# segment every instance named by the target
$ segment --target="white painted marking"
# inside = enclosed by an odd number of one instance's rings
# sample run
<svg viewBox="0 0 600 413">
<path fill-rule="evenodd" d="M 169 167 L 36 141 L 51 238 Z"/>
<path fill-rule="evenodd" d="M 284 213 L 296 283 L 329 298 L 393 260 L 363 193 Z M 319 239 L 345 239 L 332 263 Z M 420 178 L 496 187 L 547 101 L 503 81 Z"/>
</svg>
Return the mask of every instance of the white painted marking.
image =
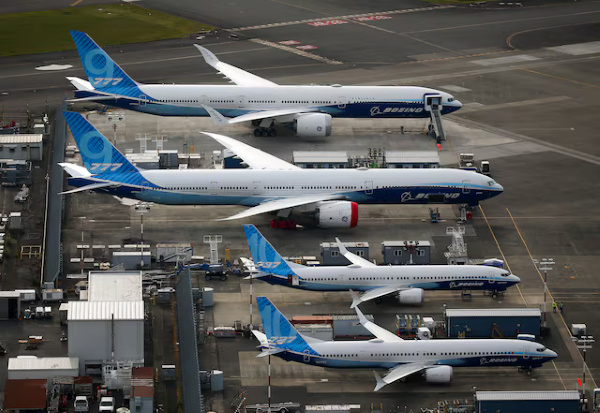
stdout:
<svg viewBox="0 0 600 413">
<path fill-rule="evenodd" d="M 324 20 L 320 21 L 310 22 L 307 24 L 316 27 L 328 26 L 335 25 L 344 24 L 349 23 L 345 20 L 338 19 L 335 19 L 331 20 Z"/>
<path fill-rule="evenodd" d="M 375 21 L 382 20 L 391 19 L 392 17 L 385 15 L 371 15 L 367 16 L 361 16 L 353 18 L 353 20 L 360 21 Z"/>
<path fill-rule="evenodd" d="M 72 68 L 73 66 L 68 64 L 62 65 L 54 64 L 50 64 L 52 65 L 41 66 L 34 68 L 37 70 L 43 71 L 47 71 L 64 70 Z"/>
<path fill-rule="evenodd" d="M 513 55 L 515 56 L 510 56 L 495 58 L 475 60 L 469 62 L 483 66 L 499 65 L 504 64 L 517 63 L 531 61 L 539 60 L 539 58 L 529 55 Z"/>
<path fill-rule="evenodd" d="M 472 90 L 467 88 L 466 88 L 456 85 L 442 85 L 444 86 L 439 86 L 439 88 L 447 90 L 454 92 L 468 92 Z"/>
<path fill-rule="evenodd" d="M 303 50 L 311 50 L 318 49 L 318 47 L 313 45 L 304 45 L 300 46 L 296 46 L 296 49 Z"/>
<path fill-rule="evenodd" d="M 249 40 L 256 43 L 286 51 L 305 57 L 325 63 L 330 64 L 342 64 L 342 62 L 329 59 L 301 50 L 295 48 L 264 40 L 255 38 Z"/>
<path fill-rule="evenodd" d="M 300 44 L 300 42 L 298 41 L 293 40 L 290 40 L 286 41 L 282 41 L 278 42 L 279 44 L 286 45 L 286 46 Z"/>
<path fill-rule="evenodd" d="M 590 42 L 575 44 L 566 45 L 555 47 L 549 47 L 545 49 L 576 56 L 589 54 L 600 53 L 600 41 L 596 41 L 594 42 Z"/>
</svg>

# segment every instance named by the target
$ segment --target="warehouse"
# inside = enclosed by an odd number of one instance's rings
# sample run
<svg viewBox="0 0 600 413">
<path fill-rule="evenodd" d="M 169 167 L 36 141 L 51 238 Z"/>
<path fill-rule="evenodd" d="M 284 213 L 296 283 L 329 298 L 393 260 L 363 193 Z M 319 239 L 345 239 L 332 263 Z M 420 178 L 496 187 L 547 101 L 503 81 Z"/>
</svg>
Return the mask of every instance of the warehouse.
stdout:
<svg viewBox="0 0 600 413">
<path fill-rule="evenodd" d="M 79 369 L 78 368 L 79 362 L 78 358 L 72 357 L 49 357 L 23 356 L 19 356 L 14 358 L 9 358 L 8 365 L 8 380 L 36 379 L 50 379 L 56 377 L 74 377 L 78 376 Z"/>
<path fill-rule="evenodd" d="M 538 308 L 508 308 L 506 309 L 446 309 L 445 314 L 446 326 L 448 337 L 461 338 L 492 338 L 515 337 L 520 334 L 531 334 L 536 336 L 540 336 L 541 326 L 541 310 Z"/>
<path fill-rule="evenodd" d="M 431 260 L 431 243 L 428 241 L 384 241 L 382 244 L 382 254 L 384 258 L 384 264 L 398 265 L 409 264 L 416 264 L 423 265 L 430 264 Z"/>
<path fill-rule="evenodd" d="M 69 357 L 78 357 L 80 361 L 80 375 L 99 374 L 99 370 L 105 362 L 144 362 L 144 305 L 143 301 L 106 302 L 90 301 L 73 301 L 68 303 L 68 351 Z"/>
<path fill-rule="evenodd" d="M 43 134 L 17 134 L 15 135 L 0 135 L 0 159 L 7 159 L 33 161 L 42 161 Z"/>
<path fill-rule="evenodd" d="M 532 413 L 542 412 L 565 413 L 575 413 L 579 412 L 580 395 L 578 391 L 574 390 L 570 391 L 476 391 L 475 398 L 476 411 L 479 413 L 509 413 L 518 411 Z"/>
<path fill-rule="evenodd" d="M 347 152 L 343 151 L 293 151 L 293 163 L 301 168 L 313 169 L 320 168 L 348 168 L 349 162 L 349 158 Z"/>
<path fill-rule="evenodd" d="M 142 301 L 142 277 L 140 272 L 122 272 L 90 271 L 88 278 L 88 301 L 108 302 L 113 301 L 119 302 L 126 301 Z"/>
<path fill-rule="evenodd" d="M 388 168 L 440 168 L 440 162 L 438 153 L 434 151 L 386 151 L 385 156 L 385 161 Z"/>
</svg>

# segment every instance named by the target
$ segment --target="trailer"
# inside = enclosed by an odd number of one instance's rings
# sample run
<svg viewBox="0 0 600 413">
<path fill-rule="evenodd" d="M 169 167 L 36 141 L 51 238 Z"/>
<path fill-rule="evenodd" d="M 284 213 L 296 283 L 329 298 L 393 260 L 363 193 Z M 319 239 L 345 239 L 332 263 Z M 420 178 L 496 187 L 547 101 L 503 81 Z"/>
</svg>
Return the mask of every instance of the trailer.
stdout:
<svg viewBox="0 0 600 413">
<path fill-rule="evenodd" d="M 46 289 L 42 290 L 42 300 L 44 303 L 49 302 L 58 302 L 63 300 L 64 298 L 64 291 L 61 289 Z"/>
</svg>

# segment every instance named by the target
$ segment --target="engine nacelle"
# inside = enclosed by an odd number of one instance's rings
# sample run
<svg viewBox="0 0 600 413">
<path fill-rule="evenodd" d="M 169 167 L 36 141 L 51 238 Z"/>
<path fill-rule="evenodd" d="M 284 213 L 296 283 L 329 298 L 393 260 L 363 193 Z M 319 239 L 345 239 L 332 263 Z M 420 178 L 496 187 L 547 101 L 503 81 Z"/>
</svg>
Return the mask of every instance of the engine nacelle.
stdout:
<svg viewBox="0 0 600 413">
<path fill-rule="evenodd" d="M 424 376 L 426 381 L 430 383 L 448 383 L 452 380 L 453 374 L 453 368 L 450 366 L 439 366 L 435 367 L 429 368 L 424 371 Z"/>
<path fill-rule="evenodd" d="M 311 113 L 300 115 L 294 120 L 294 130 L 296 135 L 302 137 L 325 137 L 331 135 L 332 125 L 332 118 L 330 114 L 316 113 Z"/>
<path fill-rule="evenodd" d="M 424 290 L 420 288 L 411 288 L 411 289 L 399 291 L 397 294 L 397 298 L 400 304 L 419 304 L 423 302 L 424 296 Z"/>
<path fill-rule="evenodd" d="M 318 204 L 316 210 L 316 214 L 318 226 L 326 228 L 352 228 L 356 226 L 358 221 L 358 206 L 356 202 L 344 201 L 325 201 Z"/>
</svg>

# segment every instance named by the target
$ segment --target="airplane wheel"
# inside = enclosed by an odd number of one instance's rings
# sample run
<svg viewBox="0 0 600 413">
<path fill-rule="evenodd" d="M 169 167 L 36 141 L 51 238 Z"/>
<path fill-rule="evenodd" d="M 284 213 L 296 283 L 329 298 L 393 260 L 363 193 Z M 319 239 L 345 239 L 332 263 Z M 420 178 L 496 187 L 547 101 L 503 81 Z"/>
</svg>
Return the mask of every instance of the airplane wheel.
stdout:
<svg viewBox="0 0 600 413">
<path fill-rule="evenodd" d="M 267 129 L 263 129 L 261 132 L 261 134 L 264 138 L 265 137 L 269 135 L 269 131 Z"/>
<path fill-rule="evenodd" d="M 227 280 L 227 276 L 225 275 L 223 275 L 220 277 L 221 281 L 225 281 Z"/>
<path fill-rule="evenodd" d="M 259 130 L 258 128 L 254 130 L 254 136 L 257 137 L 261 136 L 261 133 L 260 128 Z"/>
<path fill-rule="evenodd" d="M 205 275 L 205 280 L 207 281 L 211 281 L 212 278 L 211 275 Z"/>
<path fill-rule="evenodd" d="M 269 129 L 268 134 L 271 137 L 275 137 L 277 134 L 275 129 Z"/>
</svg>

